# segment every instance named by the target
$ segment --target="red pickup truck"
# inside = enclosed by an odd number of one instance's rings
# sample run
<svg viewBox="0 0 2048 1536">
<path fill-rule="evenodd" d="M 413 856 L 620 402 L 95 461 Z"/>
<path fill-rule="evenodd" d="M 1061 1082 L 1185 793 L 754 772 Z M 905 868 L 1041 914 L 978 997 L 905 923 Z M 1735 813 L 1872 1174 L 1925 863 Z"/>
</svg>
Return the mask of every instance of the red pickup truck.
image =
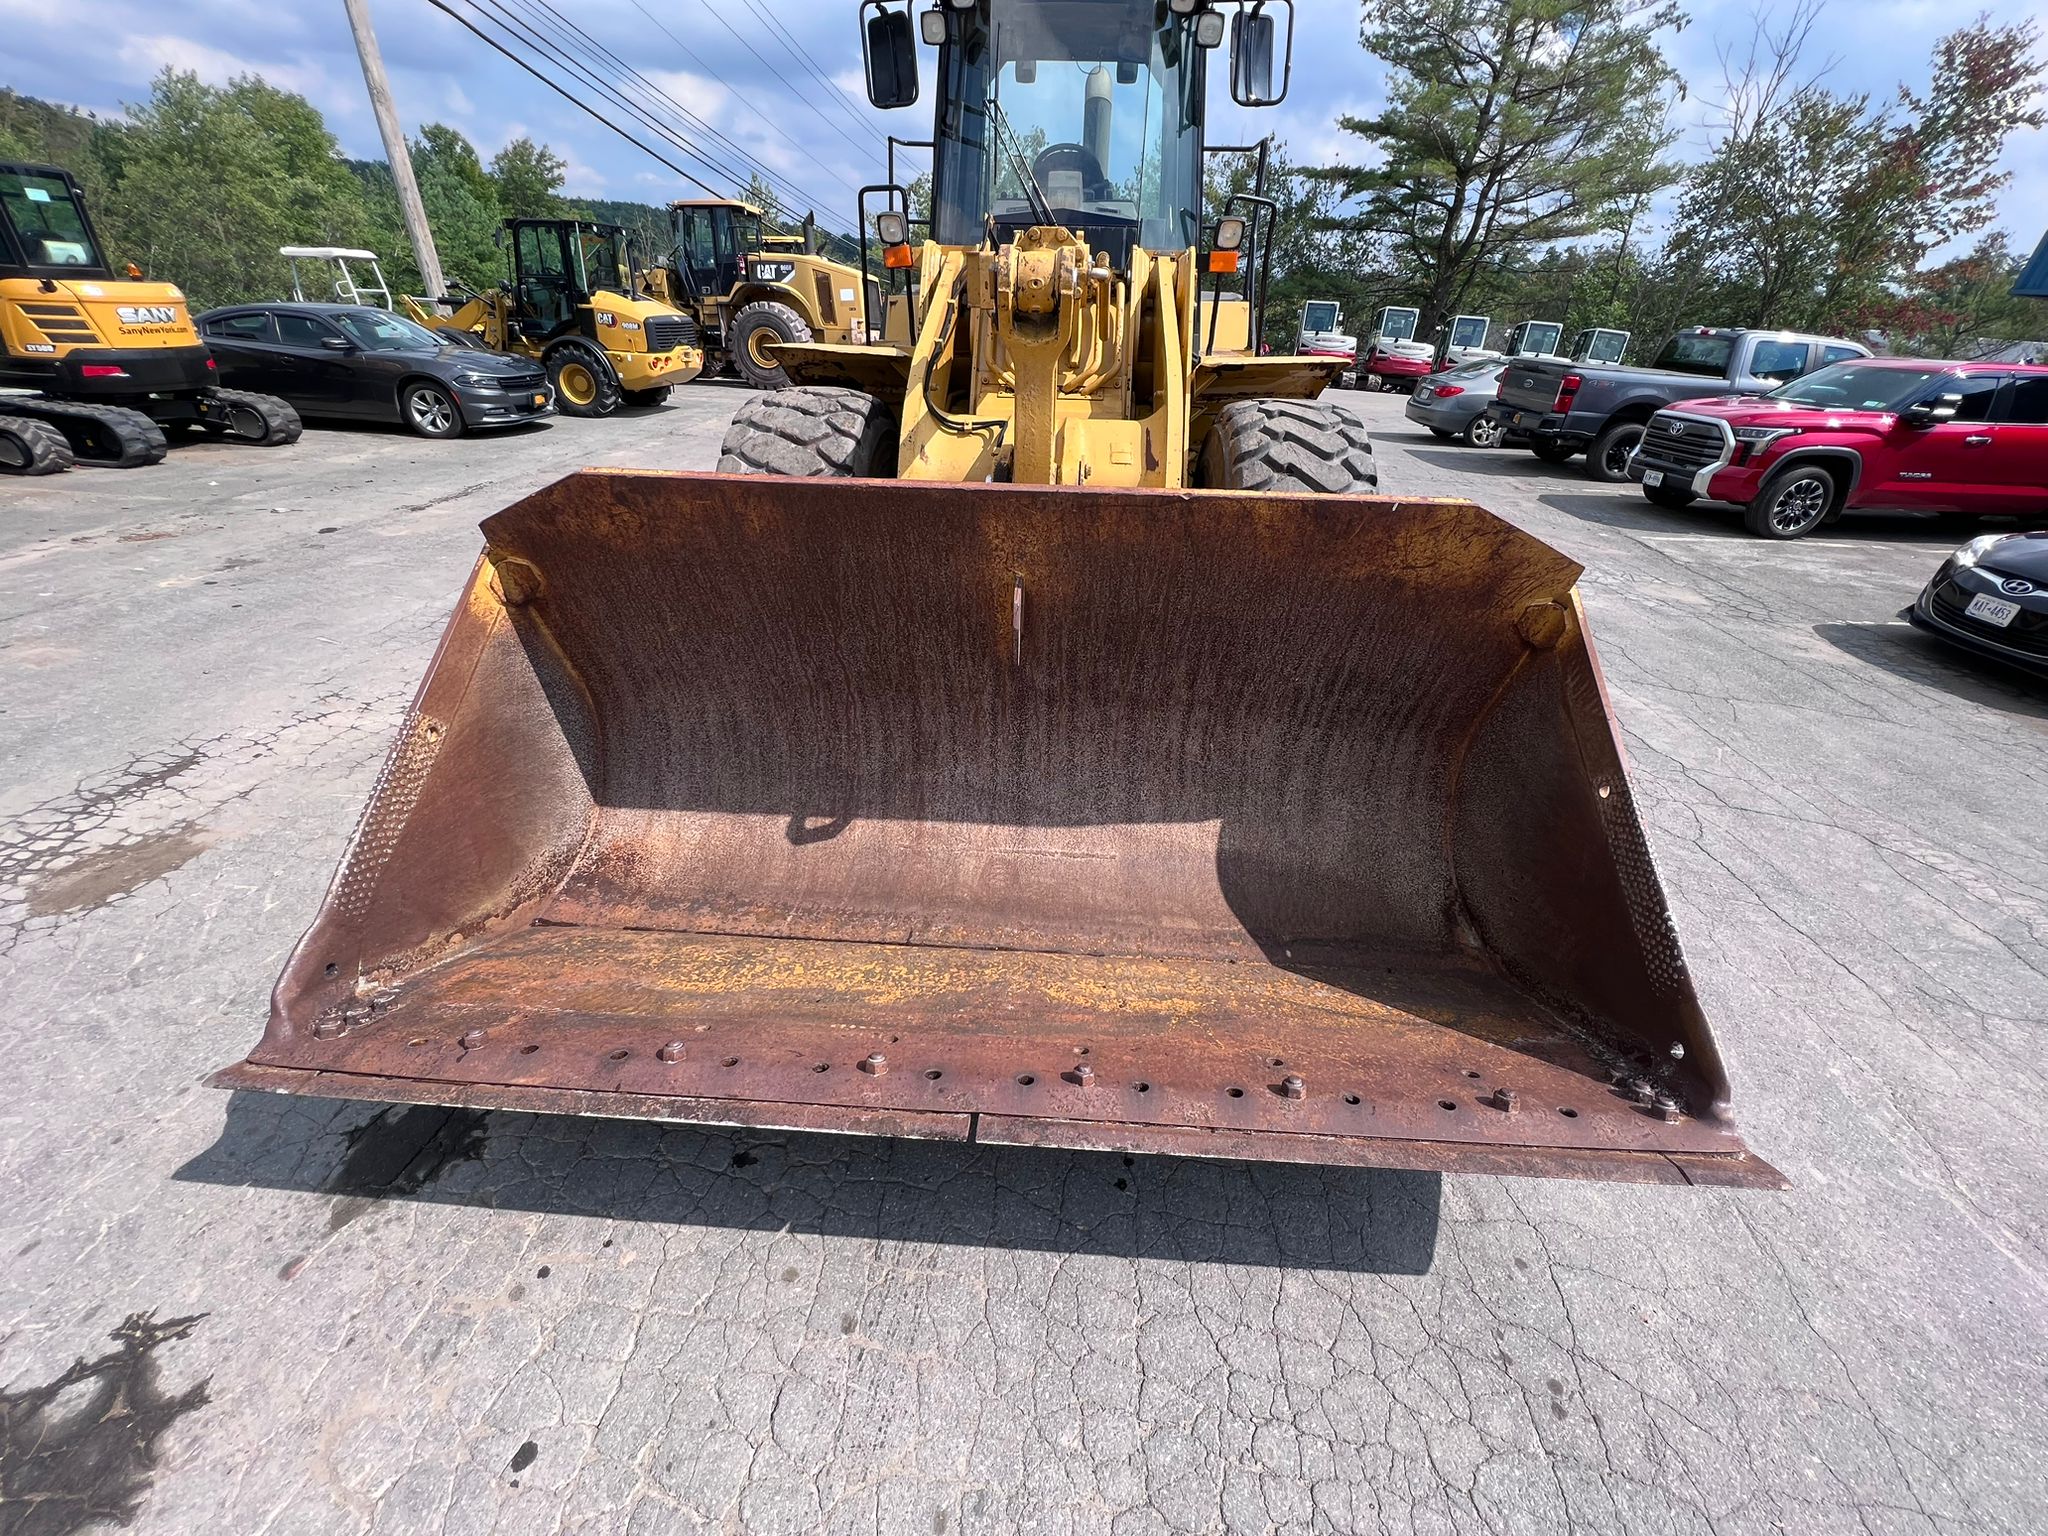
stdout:
<svg viewBox="0 0 2048 1536">
<path fill-rule="evenodd" d="M 2048 366 L 1893 359 L 1856 359 L 1825 367 L 1766 394 L 1683 400 L 1653 415 L 1626 471 L 1660 507 L 1680 508 L 1702 498 L 1741 505 L 1749 531 L 1766 538 L 1798 538 L 1847 511 L 1871 508 L 1926 510 L 1943 514 L 2037 516 L 2048 514 Z"/>
</svg>

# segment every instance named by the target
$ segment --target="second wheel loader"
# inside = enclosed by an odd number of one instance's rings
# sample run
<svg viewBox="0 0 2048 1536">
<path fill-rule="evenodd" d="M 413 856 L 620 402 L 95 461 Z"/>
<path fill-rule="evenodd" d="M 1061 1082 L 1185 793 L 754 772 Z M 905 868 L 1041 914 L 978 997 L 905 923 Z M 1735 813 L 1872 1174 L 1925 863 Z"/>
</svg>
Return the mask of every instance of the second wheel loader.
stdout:
<svg viewBox="0 0 2048 1536">
<path fill-rule="evenodd" d="M 743 379 L 761 389 L 780 389 L 790 382 L 775 349 L 790 342 L 860 343 L 866 340 L 865 289 L 859 270 L 812 251 L 809 235 L 767 233 L 761 210 L 747 203 L 723 199 L 681 200 L 670 205 L 673 239 L 670 263 L 648 271 L 655 295 L 696 318 L 713 368 L 728 362 Z"/>
<path fill-rule="evenodd" d="M 433 301 L 408 295 L 400 297 L 400 310 L 425 328 L 539 360 L 549 375 L 557 409 L 571 416 L 604 417 L 624 406 L 652 406 L 666 399 L 671 388 L 696 378 L 705 365 L 696 321 L 667 304 L 636 295 L 627 235 L 623 227 L 576 220 L 520 218 L 505 220 L 499 239 L 511 247 L 511 282 L 480 293 L 451 284 L 452 313 L 442 313 Z"/>
<path fill-rule="evenodd" d="M 1230 1158 L 1754 1186 L 1782 1181 L 1748 1152 L 1641 833 L 1569 559 L 1466 501 L 1379 496 L 1363 430 L 1319 396 L 1341 359 L 1258 357 L 1259 257 L 1231 299 L 1217 271 L 1265 242 L 1264 208 L 1202 205 L 1206 60 L 1230 31 L 1233 94 L 1260 105 L 1285 85 L 1272 5 L 1142 0 L 950 0 L 918 24 L 937 51 L 935 230 L 913 250 L 898 188 L 879 231 L 889 271 L 915 273 L 909 343 L 783 346 L 796 386 L 747 399 L 725 441 L 724 475 L 583 471 L 499 513 L 326 902 L 278 982 L 264 1036 L 221 1085 L 351 1098 Z M 869 94 L 884 107 L 915 98 L 919 60 L 909 12 L 867 0 Z"/>
</svg>

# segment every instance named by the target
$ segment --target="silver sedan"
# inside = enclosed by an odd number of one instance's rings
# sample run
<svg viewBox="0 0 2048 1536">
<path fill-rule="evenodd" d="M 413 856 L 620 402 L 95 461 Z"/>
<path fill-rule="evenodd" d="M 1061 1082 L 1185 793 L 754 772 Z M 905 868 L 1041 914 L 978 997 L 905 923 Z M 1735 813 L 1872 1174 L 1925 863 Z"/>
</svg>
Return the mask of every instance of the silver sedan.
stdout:
<svg viewBox="0 0 2048 1536">
<path fill-rule="evenodd" d="M 1494 400 L 1503 363 L 1497 359 L 1464 364 L 1420 381 L 1404 406 L 1407 418 L 1424 426 L 1441 439 L 1456 439 L 1474 447 L 1498 447 L 1504 434 L 1500 424 L 1486 416 L 1486 407 Z"/>
</svg>

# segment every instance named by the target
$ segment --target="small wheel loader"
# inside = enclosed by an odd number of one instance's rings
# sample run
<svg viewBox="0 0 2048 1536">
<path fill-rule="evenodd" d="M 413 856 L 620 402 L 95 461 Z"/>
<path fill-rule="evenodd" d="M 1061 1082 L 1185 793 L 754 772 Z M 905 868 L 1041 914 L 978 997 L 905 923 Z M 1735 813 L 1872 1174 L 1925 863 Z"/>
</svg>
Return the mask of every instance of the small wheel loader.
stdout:
<svg viewBox="0 0 2048 1536">
<path fill-rule="evenodd" d="M 401 294 L 399 310 L 420 325 L 459 341 L 535 358 L 546 369 L 560 412 L 581 417 L 607 417 L 623 406 L 660 405 L 673 387 L 695 379 L 705 365 L 696 320 L 665 303 L 636 295 L 627 235 L 623 227 L 577 220 L 518 218 L 505 220 L 498 241 L 511 247 L 511 282 L 481 294 L 451 282 L 452 313 L 443 313 L 433 300 Z"/>
<path fill-rule="evenodd" d="M 1378 496 L 1365 434 L 1319 394 L 1342 359 L 1257 355 L 1270 208 L 1257 193 L 1203 205 L 1204 76 L 1228 32 L 1232 95 L 1256 106 L 1283 94 L 1282 4 L 1159 0 L 949 0 L 916 22 L 937 60 L 934 228 L 913 250 L 902 188 L 879 190 L 884 270 L 915 277 L 867 344 L 784 344 L 793 387 L 747 399 L 726 438 L 721 475 L 583 471 L 500 513 L 324 905 L 278 982 L 263 1039 L 220 1085 L 343 1097 L 1088 1149 L 1735 1186 L 1782 1183 L 1736 1134 L 1722 1060 L 1692 988 L 1639 825 L 1569 559 L 1466 501 Z M 871 99 L 899 107 L 918 95 L 911 13 L 870 0 L 861 9 Z"/>
<path fill-rule="evenodd" d="M 32 391 L 26 395 L 0 394 L 0 474 L 35 475 L 59 472 L 78 462 L 125 468 L 155 464 L 166 456 L 169 436 L 197 428 L 228 439 L 275 447 L 297 441 L 303 426 L 291 405 L 272 396 L 217 387 L 215 363 L 194 326 L 184 293 L 169 283 L 143 281 L 135 267 L 119 277 L 110 266 L 75 179 L 61 167 L 0 162 L 0 387 Z"/>
<path fill-rule="evenodd" d="M 653 295 L 693 315 L 699 324 L 710 366 L 716 370 L 728 361 L 743 379 L 764 391 L 785 387 L 790 380 L 773 352 L 780 345 L 793 342 L 861 343 L 866 340 L 865 294 L 860 271 L 812 251 L 810 228 L 798 235 L 766 233 L 761 209 L 732 199 L 681 200 L 670 205 L 673 239 L 669 263 L 652 267 L 647 274 Z"/>
</svg>

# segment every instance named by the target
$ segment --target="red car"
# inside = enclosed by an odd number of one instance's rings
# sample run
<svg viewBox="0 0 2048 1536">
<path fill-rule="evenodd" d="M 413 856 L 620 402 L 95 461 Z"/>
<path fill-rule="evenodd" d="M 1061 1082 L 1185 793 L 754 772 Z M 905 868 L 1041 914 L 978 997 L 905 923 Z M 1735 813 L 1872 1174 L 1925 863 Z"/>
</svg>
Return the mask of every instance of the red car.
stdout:
<svg viewBox="0 0 2048 1536">
<path fill-rule="evenodd" d="M 1923 510 L 1946 514 L 2032 516 L 2048 514 L 2048 366 L 1893 359 L 1856 359 L 1823 368 L 1761 396 L 1724 396 L 1680 402 L 1653 415 L 1626 470 L 1652 503 L 1675 509 L 1704 498 L 1742 506 L 1749 531 L 1767 538 L 1798 538 L 1847 511 L 1873 508 Z"/>
</svg>

